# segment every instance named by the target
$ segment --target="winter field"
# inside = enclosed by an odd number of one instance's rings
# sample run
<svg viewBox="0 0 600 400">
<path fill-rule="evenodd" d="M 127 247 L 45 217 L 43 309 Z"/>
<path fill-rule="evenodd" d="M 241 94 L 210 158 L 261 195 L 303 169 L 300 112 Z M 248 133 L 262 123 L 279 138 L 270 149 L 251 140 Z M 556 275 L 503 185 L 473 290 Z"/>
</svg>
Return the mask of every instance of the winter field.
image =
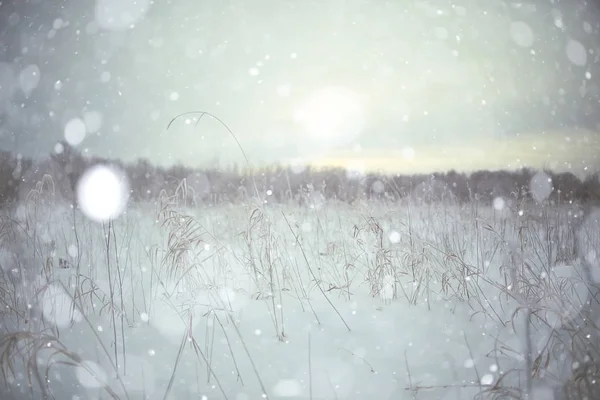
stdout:
<svg viewBox="0 0 600 400">
<path fill-rule="evenodd" d="M 258 204 L 186 207 L 184 187 L 154 204 L 131 205 L 117 218 L 99 224 L 54 198 L 51 179 L 44 180 L 15 211 L 2 213 L 0 229 L 0 303 L 0 396 L 4 399 L 365 399 L 487 399 L 526 398 L 538 400 L 600 398 L 597 381 L 600 356 L 595 282 L 600 276 L 596 251 L 600 246 L 600 215 L 591 208 L 525 203 L 499 199 L 492 204 L 423 204 L 413 199 L 395 203 L 364 202 L 351 205 L 320 201 L 306 206 Z"/>
</svg>

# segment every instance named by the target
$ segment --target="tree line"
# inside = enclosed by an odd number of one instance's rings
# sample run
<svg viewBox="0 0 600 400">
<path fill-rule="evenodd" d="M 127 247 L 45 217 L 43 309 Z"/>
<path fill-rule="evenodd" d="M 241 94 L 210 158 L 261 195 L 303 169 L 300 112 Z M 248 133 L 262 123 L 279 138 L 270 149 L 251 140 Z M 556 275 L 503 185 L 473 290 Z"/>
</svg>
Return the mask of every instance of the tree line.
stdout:
<svg viewBox="0 0 600 400">
<path fill-rule="evenodd" d="M 48 158 L 38 161 L 18 156 L 5 151 L 0 151 L 0 207 L 5 208 L 25 199 L 28 192 L 47 174 L 53 177 L 55 195 L 69 202 L 76 203 L 76 189 L 78 180 L 86 169 L 94 165 L 108 164 L 122 171 L 129 185 L 131 200 L 135 202 L 150 202 L 158 200 L 161 191 L 172 194 L 185 182 L 186 203 L 191 206 L 204 204 L 235 203 L 258 197 L 263 201 L 272 203 L 291 202 L 307 204 L 328 200 L 335 200 L 348 203 L 366 199 L 376 199 L 394 201 L 410 197 L 421 202 L 450 201 L 464 203 L 472 201 L 490 202 L 499 197 L 520 200 L 541 200 L 536 195 L 535 185 L 543 184 L 541 190 L 547 192 L 543 200 L 560 204 L 574 202 L 584 204 L 600 202 L 600 181 L 598 173 L 591 174 L 582 179 L 569 172 L 556 173 L 548 170 L 538 171 L 528 168 L 511 171 L 476 171 L 468 173 L 453 171 L 428 174 L 392 175 L 351 171 L 341 168 L 319 168 L 275 165 L 257 169 L 241 168 L 237 166 L 226 168 L 194 168 L 182 165 L 160 167 L 143 158 L 127 164 L 119 160 L 85 156 L 65 142 L 59 144 L 60 153 L 53 153 Z"/>
</svg>

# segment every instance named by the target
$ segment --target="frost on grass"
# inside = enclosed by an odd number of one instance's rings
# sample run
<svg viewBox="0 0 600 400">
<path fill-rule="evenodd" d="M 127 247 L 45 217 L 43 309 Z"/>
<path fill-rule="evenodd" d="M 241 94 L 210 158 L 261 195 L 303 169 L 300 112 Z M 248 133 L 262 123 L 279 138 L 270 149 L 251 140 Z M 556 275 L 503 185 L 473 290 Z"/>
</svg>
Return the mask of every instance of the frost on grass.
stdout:
<svg viewBox="0 0 600 400">
<path fill-rule="evenodd" d="M 58 330 L 61 342 L 86 362 L 70 371 L 80 390 L 107 397 L 105 385 L 121 398 L 136 398 L 143 393 L 149 398 L 226 398 L 234 398 L 242 392 L 248 399 L 260 398 L 265 391 L 269 398 L 369 398 L 402 399 L 417 386 L 432 389 L 415 391 L 417 400 L 441 398 L 472 398 L 484 388 L 523 385 L 526 345 L 523 312 L 515 314 L 526 287 L 545 321 L 536 324 L 530 351 L 553 375 L 563 365 L 577 360 L 546 358 L 558 332 L 577 322 L 581 304 L 573 299 L 585 299 L 589 292 L 576 259 L 540 263 L 534 240 L 547 237 L 545 221 L 537 222 L 537 210 L 546 211 L 550 222 L 579 220 L 545 201 L 552 186 L 543 173 L 528 188 L 542 202 L 532 204 L 533 211 L 524 206 L 498 205 L 499 200 L 477 206 L 451 203 L 418 205 L 411 196 L 401 206 L 365 203 L 356 208 L 323 201 L 318 208 L 283 206 L 264 207 L 253 214 L 243 207 L 217 206 L 210 209 L 187 207 L 180 196 L 178 204 L 159 208 L 166 218 L 144 206 L 129 208 L 127 218 L 114 219 L 115 239 L 106 251 L 106 227 L 84 218 L 71 219 L 57 212 L 47 230 L 38 230 L 36 244 L 58 239 L 53 256 L 77 260 L 82 272 L 79 283 L 72 271 L 54 271 L 54 283 L 39 281 L 41 313 L 51 329 Z M 590 211 L 579 228 L 578 253 L 597 268 L 596 242 L 598 225 Z M 561 244 L 570 239 L 571 225 L 564 223 L 559 230 Z M 86 314 L 83 320 L 72 307 L 73 296 Z M 430 195 L 431 189 L 423 188 L 417 196 Z M 26 373 L 12 382 L 25 384 Z M 543 282 L 543 292 L 530 282 Z M 111 190 L 100 190 L 98 196 L 103 197 Z M 293 235 L 281 213 L 289 219 Z M 172 378 L 171 393 L 165 395 Z M 438 188 L 446 200 L 445 188 Z M 573 298 L 566 302 L 563 292 Z"/>
</svg>

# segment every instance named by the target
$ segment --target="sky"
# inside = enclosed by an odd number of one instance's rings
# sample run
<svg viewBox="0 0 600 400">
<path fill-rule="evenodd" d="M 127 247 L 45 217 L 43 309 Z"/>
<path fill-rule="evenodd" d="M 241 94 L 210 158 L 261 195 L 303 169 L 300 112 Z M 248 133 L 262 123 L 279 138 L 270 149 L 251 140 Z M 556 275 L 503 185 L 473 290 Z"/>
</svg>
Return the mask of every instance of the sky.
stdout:
<svg viewBox="0 0 600 400">
<path fill-rule="evenodd" d="M 66 140 L 87 154 L 134 160 L 142 157 L 161 165 L 180 163 L 192 166 L 245 165 L 243 155 L 227 129 L 209 116 L 196 121 L 194 114 L 178 119 L 166 130 L 170 120 L 178 114 L 196 110 L 212 113 L 231 129 L 253 165 L 299 163 L 404 173 L 456 170 L 515 168 L 525 165 L 577 172 L 597 170 L 599 163 L 599 129 L 600 63 L 599 6 L 577 2 L 442 1 L 325 0 L 313 1 L 222 0 L 218 1 L 112 0 L 31 0 L 27 2 L 2 0 L 0 4 L 0 148 L 39 158 L 54 152 L 58 140 Z"/>
</svg>

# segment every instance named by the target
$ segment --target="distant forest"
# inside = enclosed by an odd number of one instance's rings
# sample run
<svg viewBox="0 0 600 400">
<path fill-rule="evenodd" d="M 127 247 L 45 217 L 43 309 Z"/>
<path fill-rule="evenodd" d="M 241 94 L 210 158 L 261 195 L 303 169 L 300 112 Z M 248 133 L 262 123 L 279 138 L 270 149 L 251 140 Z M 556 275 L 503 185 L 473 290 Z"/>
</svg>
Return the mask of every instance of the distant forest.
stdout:
<svg viewBox="0 0 600 400">
<path fill-rule="evenodd" d="M 525 168 L 515 171 L 477 171 L 467 174 L 454 171 L 439 173 L 412 175 L 382 175 L 371 173 L 362 174 L 340 168 L 296 168 L 288 166 L 274 166 L 252 170 L 241 167 L 232 167 L 228 169 L 197 169 L 179 165 L 163 168 L 142 159 L 131 163 L 82 155 L 78 150 L 63 142 L 58 147 L 63 150 L 58 154 L 53 152 L 47 159 L 35 162 L 0 150 L 0 207 L 7 208 L 24 198 L 47 173 L 53 178 L 56 196 L 71 202 L 76 202 L 75 193 L 78 180 L 87 167 L 99 164 L 107 164 L 121 169 L 127 177 L 131 191 L 130 198 L 135 202 L 156 202 L 162 189 L 172 195 L 185 178 L 187 198 L 186 203 L 192 207 L 203 204 L 236 203 L 258 196 L 265 202 L 291 202 L 302 204 L 327 200 L 336 200 L 349 203 L 366 199 L 376 199 L 394 201 L 411 197 L 420 202 L 449 201 L 463 203 L 473 201 L 490 202 L 499 197 L 518 200 L 548 201 L 556 204 L 600 202 L 600 181 L 598 173 L 591 174 L 582 180 L 570 172 L 556 173 L 547 170 L 541 171 Z"/>
</svg>

